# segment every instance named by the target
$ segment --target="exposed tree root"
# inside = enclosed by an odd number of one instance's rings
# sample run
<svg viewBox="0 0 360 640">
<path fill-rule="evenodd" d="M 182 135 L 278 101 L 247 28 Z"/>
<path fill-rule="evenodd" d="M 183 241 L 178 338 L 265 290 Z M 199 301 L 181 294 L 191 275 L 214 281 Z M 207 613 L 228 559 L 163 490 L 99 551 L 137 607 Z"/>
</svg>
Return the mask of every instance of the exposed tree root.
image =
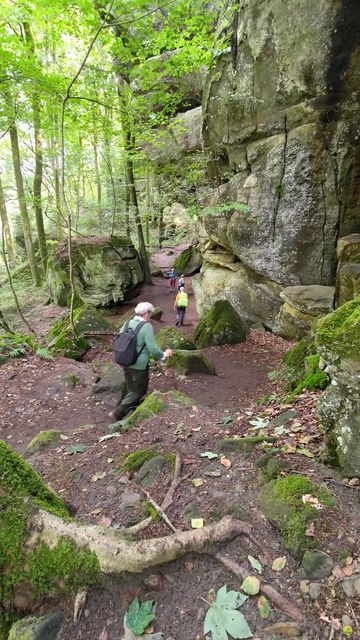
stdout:
<svg viewBox="0 0 360 640">
<path fill-rule="evenodd" d="M 263 594 L 268 597 L 275 606 L 297 622 L 301 622 L 303 618 L 302 614 L 298 607 L 283 596 L 271 586 L 260 579 L 260 589 Z M 249 572 L 238 564 L 220 553 L 215 553 L 211 555 L 222 564 L 227 569 L 237 577 L 242 580 L 248 576 Z"/>
<path fill-rule="evenodd" d="M 209 545 L 230 540 L 241 534 L 250 535 L 251 528 L 249 524 L 226 516 L 218 523 L 199 529 L 187 531 L 179 531 L 171 535 L 159 538 L 153 538 L 135 542 L 126 540 L 121 532 L 92 525 L 79 525 L 78 523 L 65 521 L 47 512 L 41 510 L 31 518 L 32 535 L 29 544 L 35 546 L 44 541 L 48 546 L 53 547 L 64 537 L 71 539 L 79 547 L 87 547 L 96 554 L 102 572 L 107 574 L 124 572 L 139 573 L 150 567 L 173 561 L 189 552 L 205 552 Z"/>
</svg>

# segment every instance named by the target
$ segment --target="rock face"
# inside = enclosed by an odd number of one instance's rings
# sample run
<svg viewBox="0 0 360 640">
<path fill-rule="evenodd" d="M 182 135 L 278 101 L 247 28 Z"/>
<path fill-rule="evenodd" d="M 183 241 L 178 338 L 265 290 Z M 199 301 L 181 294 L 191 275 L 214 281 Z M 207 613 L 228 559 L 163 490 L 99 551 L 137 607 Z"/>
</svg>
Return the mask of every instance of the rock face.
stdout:
<svg viewBox="0 0 360 640">
<path fill-rule="evenodd" d="M 325 315 L 333 310 L 335 287 L 319 285 L 298 285 L 285 288 L 280 294 L 284 303 L 279 312 L 274 329 L 275 332 L 285 338 L 298 340 L 307 334 L 310 330 L 315 320 Z"/>
<path fill-rule="evenodd" d="M 178 160 L 185 155 L 202 149 L 202 110 L 200 106 L 171 118 L 167 126 L 154 132 L 154 138 L 151 142 L 147 141 L 143 141 L 141 145 L 149 159 L 156 162 L 159 165 Z"/>
<path fill-rule="evenodd" d="M 280 0 L 242 2 L 231 30 L 232 46 L 225 50 L 210 72 L 204 98 L 204 145 L 209 154 L 209 169 L 219 186 L 208 204 L 230 203 L 223 210 L 204 219 L 204 231 L 214 244 L 226 249 L 238 259 L 249 278 L 262 277 L 266 287 L 308 285 L 334 286 L 335 282 L 337 237 L 360 232 L 359 163 L 359 147 L 357 141 L 360 119 L 359 99 L 360 95 L 359 62 L 360 5 L 355 1 L 322 0 L 316 6 L 309 0 L 299 0 L 294 11 Z M 254 306 L 263 305 L 262 292 L 254 289 L 241 302 L 252 316 Z M 207 296 L 207 268 L 213 269 L 205 261 L 196 296 Z M 272 329 L 280 304 L 280 299 L 272 307 L 267 322 Z M 247 208 L 230 208 L 231 203 L 245 203 Z M 199 294 L 200 285 L 206 294 Z"/>
<path fill-rule="evenodd" d="M 354 300 L 346 303 L 330 314 L 319 321 L 316 333 L 316 346 L 326 366 L 325 370 L 330 377 L 331 383 L 321 398 L 318 410 L 318 415 L 325 432 L 325 439 L 324 461 L 340 465 L 345 475 L 349 477 L 360 477 L 360 322 L 360 295 Z"/>
<path fill-rule="evenodd" d="M 130 299 L 136 293 L 137 287 L 143 280 L 143 276 L 138 254 L 132 243 L 127 238 L 113 237 L 95 237 L 84 240 L 74 239 L 73 246 L 74 280 L 78 301 L 97 307 L 110 305 Z M 48 273 L 47 278 L 52 300 L 62 306 L 68 306 L 70 299 L 69 267 L 67 247 L 65 243 L 61 243 L 49 260 Z"/>
<path fill-rule="evenodd" d="M 356 233 L 339 239 L 337 248 L 338 262 L 336 284 L 336 299 L 338 306 L 353 299 L 360 294 L 360 233 Z"/>
</svg>

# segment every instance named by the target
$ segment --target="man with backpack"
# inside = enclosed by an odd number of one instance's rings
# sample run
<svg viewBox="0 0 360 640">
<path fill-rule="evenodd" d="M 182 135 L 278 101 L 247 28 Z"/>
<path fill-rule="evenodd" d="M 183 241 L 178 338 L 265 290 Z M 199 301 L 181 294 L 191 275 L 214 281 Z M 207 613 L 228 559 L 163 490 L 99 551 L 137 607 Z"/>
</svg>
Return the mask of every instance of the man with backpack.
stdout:
<svg viewBox="0 0 360 640">
<path fill-rule="evenodd" d="M 176 310 L 176 325 L 183 326 L 186 309 L 188 305 L 188 296 L 185 291 L 184 287 L 180 287 L 179 293 L 177 294 L 174 305 L 174 310 Z"/>
<path fill-rule="evenodd" d="M 149 379 L 149 361 L 151 356 L 157 360 L 163 360 L 172 355 L 171 349 L 167 349 L 163 352 L 155 343 L 154 331 L 150 321 L 151 314 L 154 310 L 153 304 L 146 302 L 142 302 L 135 307 L 135 316 L 123 325 L 114 347 L 115 361 L 124 367 L 124 371 L 127 388 L 127 393 L 115 408 L 109 415 L 118 421 L 125 417 L 131 409 L 136 408 L 148 391 Z"/>
<path fill-rule="evenodd" d="M 177 275 L 175 270 L 173 267 L 168 273 L 170 281 L 169 280 L 170 292 L 175 292 L 176 280 Z"/>
</svg>

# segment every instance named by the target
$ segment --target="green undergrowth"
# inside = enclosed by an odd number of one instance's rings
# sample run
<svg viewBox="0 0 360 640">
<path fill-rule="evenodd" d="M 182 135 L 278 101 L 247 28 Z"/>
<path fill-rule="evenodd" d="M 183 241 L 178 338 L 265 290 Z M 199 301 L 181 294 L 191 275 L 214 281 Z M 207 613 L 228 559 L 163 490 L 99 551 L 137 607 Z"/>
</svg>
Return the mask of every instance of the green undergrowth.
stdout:
<svg viewBox="0 0 360 640">
<path fill-rule="evenodd" d="M 306 493 L 316 498 L 326 507 L 332 506 L 334 501 L 332 495 L 325 489 L 320 487 L 303 476 L 295 475 L 289 475 L 272 480 L 264 485 L 259 494 L 259 503 L 266 517 L 280 530 L 285 548 L 291 552 L 295 557 L 300 558 L 306 549 L 316 546 L 316 538 L 306 536 L 305 532 L 309 522 L 314 521 L 319 517 L 319 511 L 309 504 L 304 504 L 302 498 Z"/>
<path fill-rule="evenodd" d="M 28 543 L 29 532 L 28 523 L 32 513 L 38 507 L 64 519 L 69 519 L 70 515 L 64 502 L 50 490 L 46 486 L 34 469 L 6 444 L 0 441 L 0 626 L 4 628 L 17 617 L 14 602 L 14 592 L 19 585 L 23 585 L 28 597 L 30 607 L 47 595 L 72 592 L 95 582 L 99 573 L 99 566 L 96 556 L 87 549 L 78 549 L 73 542 L 65 538 L 61 539 L 55 547 L 50 549 L 46 544 L 41 543 L 34 547 Z"/>
<path fill-rule="evenodd" d="M 53 359 L 51 352 L 39 343 L 34 336 L 26 334 L 19 334 L 5 333 L 0 336 L 0 355 L 6 358 L 14 358 L 27 356 L 30 353 L 34 353 L 40 358 L 49 360 Z"/>
<path fill-rule="evenodd" d="M 282 382 L 286 393 L 283 398 L 283 402 L 288 403 L 292 403 L 298 395 L 305 390 L 312 391 L 325 389 L 328 385 L 330 381 L 328 376 L 320 367 L 320 355 L 316 351 L 314 340 L 306 338 L 300 341 L 282 357 L 284 365 L 282 369 L 276 372 L 270 372 L 269 377 L 278 383 Z"/>
<path fill-rule="evenodd" d="M 141 507 L 145 517 L 151 517 L 154 522 L 161 522 L 161 517 L 152 504 L 148 501 L 144 501 L 141 503 Z"/>
</svg>

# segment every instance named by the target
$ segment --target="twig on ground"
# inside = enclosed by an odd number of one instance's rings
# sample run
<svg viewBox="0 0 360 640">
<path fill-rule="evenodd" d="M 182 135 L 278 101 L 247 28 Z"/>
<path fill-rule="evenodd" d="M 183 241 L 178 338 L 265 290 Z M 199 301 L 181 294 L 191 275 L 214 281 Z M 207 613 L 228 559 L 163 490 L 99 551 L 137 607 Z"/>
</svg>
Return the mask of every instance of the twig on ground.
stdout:
<svg viewBox="0 0 360 640">
<path fill-rule="evenodd" d="M 284 597 L 270 585 L 264 583 L 260 578 L 260 589 L 262 593 L 268 597 L 275 606 L 297 622 L 301 621 L 303 617 L 301 612 L 297 606 Z M 224 567 L 230 571 L 241 580 L 245 579 L 249 574 L 249 572 L 235 562 L 220 553 L 210 554 L 221 563 Z M 244 532 L 248 537 L 248 533 Z"/>
<path fill-rule="evenodd" d="M 170 486 L 160 507 L 163 513 L 167 510 L 172 503 L 175 491 L 178 485 L 189 476 L 182 478 L 180 477 L 182 464 L 181 457 L 178 453 L 176 457 L 174 477 Z M 150 517 L 149 517 L 130 527 L 125 530 L 126 533 L 135 534 L 147 528 L 154 520 Z M 155 509 L 157 507 L 154 505 Z M 163 515 L 160 513 L 161 517 Z"/>
<path fill-rule="evenodd" d="M 147 499 L 156 510 L 157 512 L 173 532 L 179 531 L 178 530 L 172 523 L 167 516 L 163 509 L 154 501 L 150 495 L 145 489 L 141 488 L 141 491 L 146 495 Z"/>
</svg>

